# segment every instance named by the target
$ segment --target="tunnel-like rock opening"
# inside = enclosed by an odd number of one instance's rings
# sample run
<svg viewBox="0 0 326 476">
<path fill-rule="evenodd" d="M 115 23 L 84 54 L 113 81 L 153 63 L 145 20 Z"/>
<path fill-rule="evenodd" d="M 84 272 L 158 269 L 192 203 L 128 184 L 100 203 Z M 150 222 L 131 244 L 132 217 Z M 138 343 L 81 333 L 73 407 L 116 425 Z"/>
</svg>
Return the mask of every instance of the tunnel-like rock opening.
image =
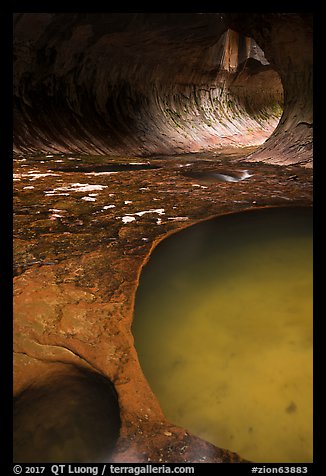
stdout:
<svg viewBox="0 0 326 476">
<path fill-rule="evenodd" d="M 65 369 L 64 373 L 56 372 L 36 383 L 32 383 L 15 396 L 14 403 L 13 435 L 14 439 L 14 462 L 42 463 L 51 462 L 93 462 L 110 461 L 110 456 L 119 436 L 120 426 L 120 413 L 117 394 L 112 383 L 102 375 L 83 369 Z"/>
<path fill-rule="evenodd" d="M 311 23 L 309 15 L 293 14 L 236 14 L 148 14 L 83 14 L 17 13 L 14 17 L 14 145 L 16 152 L 34 152 L 39 151 L 129 154 L 144 155 L 203 151 L 228 146 L 260 145 L 275 131 L 270 139 L 254 157 L 279 163 L 306 163 L 311 160 L 312 112 L 311 83 Z M 284 87 L 284 113 L 278 126 L 283 106 Z"/>
<path fill-rule="evenodd" d="M 312 34 L 313 26 L 311 13 L 304 13 L 294 14 L 282 13 L 264 14 L 256 13 L 238 14 L 226 14 L 228 24 L 245 35 L 250 33 L 264 51 L 267 59 L 280 76 L 284 92 L 284 111 L 281 119 L 274 133 L 258 151 L 253 154 L 253 160 L 262 160 L 280 164 L 299 163 L 310 167 L 312 162 L 313 120 L 313 75 Z"/>
</svg>

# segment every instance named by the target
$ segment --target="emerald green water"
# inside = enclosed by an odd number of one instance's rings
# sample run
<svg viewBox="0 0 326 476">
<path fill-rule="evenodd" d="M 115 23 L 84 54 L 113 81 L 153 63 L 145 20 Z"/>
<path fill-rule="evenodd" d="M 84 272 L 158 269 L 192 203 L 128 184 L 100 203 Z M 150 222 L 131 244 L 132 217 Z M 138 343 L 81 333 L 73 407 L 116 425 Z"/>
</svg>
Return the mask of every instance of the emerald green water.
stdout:
<svg viewBox="0 0 326 476">
<path fill-rule="evenodd" d="M 136 297 L 133 332 L 141 366 L 168 419 L 216 445 L 236 452 L 246 459 L 258 462 L 312 462 L 312 210 L 304 208 L 281 208 L 260 210 L 225 216 L 193 226 L 166 239 L 154 251 L 148 263 L 143 269 Z"/>
</svg>

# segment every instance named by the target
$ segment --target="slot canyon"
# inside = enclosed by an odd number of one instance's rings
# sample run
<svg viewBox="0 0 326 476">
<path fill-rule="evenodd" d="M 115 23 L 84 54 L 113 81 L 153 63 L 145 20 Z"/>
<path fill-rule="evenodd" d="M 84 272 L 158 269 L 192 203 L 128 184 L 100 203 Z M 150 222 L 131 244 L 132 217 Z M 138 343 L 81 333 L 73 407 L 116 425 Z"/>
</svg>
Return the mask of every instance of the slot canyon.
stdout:
<svg viewBox="0 0 326 476">
<path fill-rule="evenodd" d="M 312 461 L 312 292 L 311 221 L 313 182 L 312 13 L 14 13 L 13 78 L 14 363 L 14 461 L 28 463 L 63 462 L 86 463 L 230 463 L 263 462 L 308 463 Z M 261 413 L 246 419 L 253 405 Z M 268 432 L 269 418 L 273 420 L 274 428 Z M 244 350 L 254 341 L 250 354 Z M 253 385 L 245 376 L 252 373 Z M 203 410 L 212 405 L 211 415 Z M 229 308 L 230 300 L 239 307 Z"/>
</svg>

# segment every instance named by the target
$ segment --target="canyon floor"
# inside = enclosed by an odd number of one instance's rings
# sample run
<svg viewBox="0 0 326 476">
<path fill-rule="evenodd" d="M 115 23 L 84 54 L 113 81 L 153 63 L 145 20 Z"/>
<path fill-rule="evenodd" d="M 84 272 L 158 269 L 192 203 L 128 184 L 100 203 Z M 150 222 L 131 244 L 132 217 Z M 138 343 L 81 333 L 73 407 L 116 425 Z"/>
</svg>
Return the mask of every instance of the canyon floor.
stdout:
<svg viewBox="0 0 326 476">
<path fill-rule="evenodd" d="M 246 161 L 245 156 L 253 152 L 254 148 L 230 149 L 206 153 L 197 153 L 172 156 L 152 156 L 147 158 L 66 154 L 15 155 L 14 160 L 14 340 L 15 395 L 31 384 L 46 381 L 53 373 L 68 377 L 72 366 L 81 366 L 102 374 L 113 383 L 118 393 L 121 417 L 121 431 L 111 460 L 117 462 L 243 462 L 238 455 L 218 448 L 166 420 L 141 370 L 133 343 L 131 327 L 135 294 L 141 270 L 154 247 L 167 236 L 200 221 L 224 214 L 266 207 L 312 206 L 312 170 L 293 165 L 281 166 Z M 248 171 L 246 179 L 224 182 L 218 174 L 239 178 L 244 171 Z"/>
</svg>

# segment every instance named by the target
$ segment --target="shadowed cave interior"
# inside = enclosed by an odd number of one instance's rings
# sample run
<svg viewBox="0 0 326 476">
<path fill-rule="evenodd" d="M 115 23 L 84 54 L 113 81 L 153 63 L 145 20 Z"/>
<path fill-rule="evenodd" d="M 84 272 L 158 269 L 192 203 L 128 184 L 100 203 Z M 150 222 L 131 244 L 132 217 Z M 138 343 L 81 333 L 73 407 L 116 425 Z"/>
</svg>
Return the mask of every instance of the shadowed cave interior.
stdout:
<svg viewBox="0 0 326 476">
<path fill-rule="evenodd" d="M 92 153 L 166 154 L 206 150 L 226 145 L 258 144 L 262 137 L 267 138 L 277 124 L 284 89 L 285 104 L 283 117 L 278 129 L 269 143 L 273 150 L 273 161 L 280 160 L 279 154 L 291 144 L 288 154 L 294 160 L 305 160 L 302 145 L 309 151 L 311 132 L 311 74 L 309 66 L 311 18 L 307 15 L 269 14 L 172 14 L 16 14 L 14 19 L 15 33 L 15 76 L 14 81 L 15 151 L 76 151 Z"/>
<path fill-rule="evenodd" d="M 155 247 L 168 236 L 207 219 L 255 209 L 312 207 L 312 13 L 14 13 L 14 53 L 13 100 L 14 128 L 14 445 L 16 462 L 146 462 L 168 463 L 245 462 L 248 456 L 227 445 L 222 447 L 168 417 L 139 362 L 132 329 L 137 286 L 141 283 L 141 272 Z M 306 452 L 295 461 L 310 459 Z M 95 372 L 80 369 L 86 365 Z"/>
</svg>

